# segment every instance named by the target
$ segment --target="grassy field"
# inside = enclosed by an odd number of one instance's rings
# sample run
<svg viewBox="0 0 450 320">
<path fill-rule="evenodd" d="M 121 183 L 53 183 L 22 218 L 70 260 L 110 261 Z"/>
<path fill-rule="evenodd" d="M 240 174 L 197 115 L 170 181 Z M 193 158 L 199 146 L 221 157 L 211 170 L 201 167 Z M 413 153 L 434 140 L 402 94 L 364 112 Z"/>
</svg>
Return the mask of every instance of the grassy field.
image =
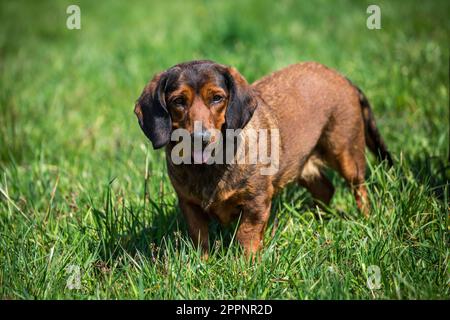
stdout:
<svg viewBox="0 0 450 320">
<path fill-rule="evenodd" d="M 450 171 L 448 162 L 449 82 L 449 1 L 375 1 L 381 7 L 382 30 L 368 30 L 366 7 L 374 1 L 255 1 L 162 1 L 148 2 L 110 1 L 75 1 L 81 7 L 81 30 L 67 30 L 66 25 L 66 7 L 73 1 L 0 1 L 0 299 L 179 299 L 273 298 L 278 299 L 449 299 L 448 202 Z M 273 205 L 272 219 L 266 234 L 266 247 L 259 262 L 251 263 L 242 258 L 234 238 L 235 226 L 228 228 L 213 225 L 211 258 L 205 263 L 189 242 L 185 224 L 178 210 L 176 197 L 166 174 L 163 152 L 153 150 L 141 131 L 133 112 L 134 103 L 145 84 L 155 73 L 181 61 L 206 58 L 236 67 L 251 81 L 293 62 L 314 60 L 339 70 L 364 90 L 372 103 L 379 128 L 393 154 L 396 166 L 389 170 L 369 157 L 368 186 L 373 207 L 371 218 L 365 219 L 358 213 L 353 198 L 341 178 L 330 172 L 337 189 L 332 212 L 318 216 L 307 192 L 293 185 L 279 195 Z M 379 267 L 379 289 L 369 289 L 366 282 L 376 281 L 369 265 Z M 274 233 L 273 219 L 276 215 L 280 223 Z M 80 273 L 80 287 L 76 286 L 77 269 Z"/>
</svg>

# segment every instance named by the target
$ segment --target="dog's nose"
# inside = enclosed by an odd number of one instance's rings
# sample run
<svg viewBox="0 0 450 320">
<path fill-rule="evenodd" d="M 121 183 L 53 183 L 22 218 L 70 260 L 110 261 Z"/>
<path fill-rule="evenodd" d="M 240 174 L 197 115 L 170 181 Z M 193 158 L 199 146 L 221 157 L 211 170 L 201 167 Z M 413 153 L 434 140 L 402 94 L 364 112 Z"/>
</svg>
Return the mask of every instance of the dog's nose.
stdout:
<svg viewBox="0 0 450 320">
<path fill-rule="evenodd" d="M 207 130 L 202 129 L 201 131 L 194 131 L 193 136 L 194 140 L 202 141 L 203 146 L 204 145 L 207 145 L 211 140 L 211 133 Z"/>
</svg>

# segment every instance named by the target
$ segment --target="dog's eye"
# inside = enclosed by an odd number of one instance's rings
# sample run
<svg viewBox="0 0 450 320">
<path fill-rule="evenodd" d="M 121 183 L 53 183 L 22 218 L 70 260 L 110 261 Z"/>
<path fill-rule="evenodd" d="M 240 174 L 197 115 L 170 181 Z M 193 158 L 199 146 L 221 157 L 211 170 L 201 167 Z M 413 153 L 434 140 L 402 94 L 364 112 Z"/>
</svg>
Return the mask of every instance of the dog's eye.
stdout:
<svg viewBox="0 0 450 320">
<path fill-rule="evenodd" d="M 222 101 L 223 99 L 224 98 L 220 95 L 214 95 L 212 99 L 212 103 L 218 103 Z"/>
<path fill-rule="evenodd" d="M 178 106 L 184 106 L 185 102 L 185 99 L 181 97 L 179 97 L 175 99 L 171 102 L 175 105 Z"/>
</svg>

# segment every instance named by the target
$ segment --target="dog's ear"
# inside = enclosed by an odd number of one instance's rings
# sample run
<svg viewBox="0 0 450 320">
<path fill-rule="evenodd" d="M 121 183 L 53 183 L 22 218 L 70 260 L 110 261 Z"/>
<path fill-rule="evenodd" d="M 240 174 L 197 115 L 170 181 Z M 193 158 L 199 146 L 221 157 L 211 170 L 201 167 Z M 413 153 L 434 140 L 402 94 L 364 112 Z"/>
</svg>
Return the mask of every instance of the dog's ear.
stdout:
<svg viewBox="0 0 450 320">
<path fill-rule="evenodd" d="M 165 98 L 165 94 L 170 76 L 170 73 L 166 71 L 155 75 L 151 81 L 144 89 L 135 106 L 134 112 L 138 119 L 140 127 L 151 142 L 155 150 L 166 145 L 170 140 L 171 129 L 172 125 L 170 116 L 166 106 Z"/>
<path fill-rule="evenodd" d="M 257 106 L 257 101 L 256 96 L 252 89 L 243 76 L 233 67 L 225 67 L 223 74 L 225 77 L 230 95 L 225 117 L 225 124 L 227 129 L 242 129 L 250 120 Z"/>
</svg>

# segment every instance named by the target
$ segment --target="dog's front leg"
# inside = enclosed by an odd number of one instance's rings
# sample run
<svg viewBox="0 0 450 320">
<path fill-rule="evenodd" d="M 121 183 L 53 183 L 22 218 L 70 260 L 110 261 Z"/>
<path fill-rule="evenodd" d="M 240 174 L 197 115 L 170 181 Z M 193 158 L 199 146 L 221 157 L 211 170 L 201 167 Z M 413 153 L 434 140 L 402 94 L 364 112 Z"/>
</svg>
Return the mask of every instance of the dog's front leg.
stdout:
<svg viewBox="0 0 450 320">
<path fill-rule="evenodd" d="M 179 197 L 179 205 L 182 212 L 187 222 L 190 236 L 195 246 L 200 247 L 202 251 L 202 258 L 207 260 L 209 249 L 209 242 L 208 238 L 209 232 L 208 230 L 209 218 L 208 216 L 201 207 L 197 205 L 183 199 Z"/>
<path fill-rule="evenodd" d="M 254 257 L 258 250 L 262 248 L 264 234 L 270 214 L 271 201 L 263 201 L 260 203 L 254 203 L 254 202 L 246 204 L 243 209 L 239 227 L 237 233 L 237 238 L 239 242 L 243 247 L 246 255 Z"/>
</svg>

